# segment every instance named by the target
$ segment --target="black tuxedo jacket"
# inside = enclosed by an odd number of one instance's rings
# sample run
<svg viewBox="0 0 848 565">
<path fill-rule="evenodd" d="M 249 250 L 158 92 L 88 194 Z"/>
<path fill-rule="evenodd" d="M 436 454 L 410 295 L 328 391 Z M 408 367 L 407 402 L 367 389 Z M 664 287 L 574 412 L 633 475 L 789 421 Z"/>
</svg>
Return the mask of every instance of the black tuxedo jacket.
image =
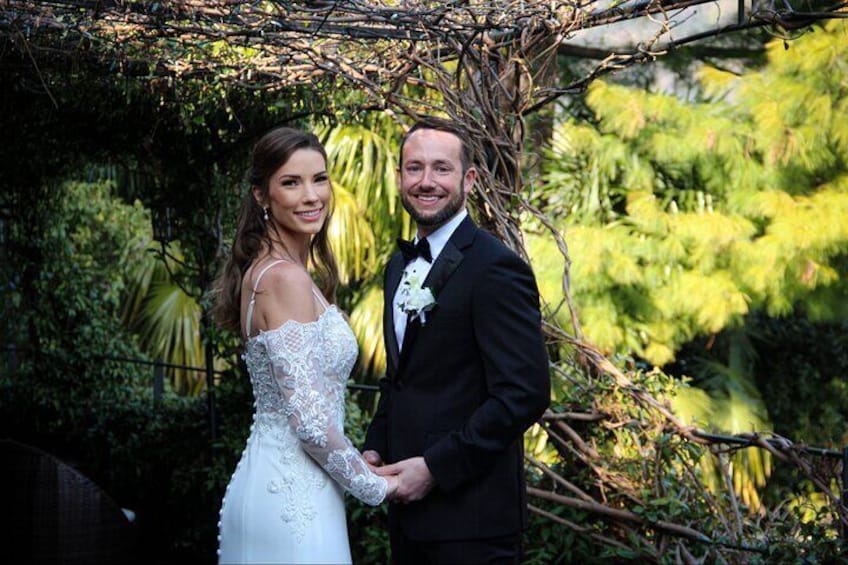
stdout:
<svg viewBox="0 0 848 565">
<path fill-rule="evenodd" d="M 506 535 L 523 530 L 527 520 L 523 466 L 523 432 L 540 417 L 550 402 L 550 385 L 547 358 L 542 335 L 537 286 L 530 267 L 503 244 L 466 218 L 458 227 L 434 263 L 425 283 L 434 293 L 437 305 L 426 314 L 425 325 L 415 321 L 408 328 L 400 354 L 393 325 L 393 298 L 405 267 L 400 253 L 394 255 L 387 266 L 384 287 L 384 333 L 388 362 L 386 377 L 381 380 L 379 405 L 368 431 L 364 448 L 376 450 L 387 464 L 422 455 L 435 479 L 435 488 L 420 502 L 390 505 L 390 526 L 400 527 L 409 538 L 420 540 L 474 539 Z"/>
</svg>

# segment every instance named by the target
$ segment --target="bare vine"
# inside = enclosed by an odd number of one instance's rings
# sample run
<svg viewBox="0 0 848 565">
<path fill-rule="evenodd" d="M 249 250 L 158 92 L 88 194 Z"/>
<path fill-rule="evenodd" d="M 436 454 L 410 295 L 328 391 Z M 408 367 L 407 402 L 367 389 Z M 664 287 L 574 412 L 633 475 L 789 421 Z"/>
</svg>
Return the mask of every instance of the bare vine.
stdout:
<svg viewBox="0 0 848 565">
<path fill-rule="evenodd" d="M 700 479 L 688 447 L 706 444 L 705 434 L 679 420 L 667 405 L 584 340 L 570 290 L 570 259 L 565 235 L 526 197 L 525 150 L 529 119 L 545 111 L 562 96 L 581 92 L 592 80 L 616 70 L 653 60 L 690 41 L 758 26 L 774 26 L 778 34 L 826 18 L 845 17 L 846 2 L 837 0 L 813 11 L 797 9 L 783 0 L 762 2 L 731 26 L 669 40 L 678 13 L 709 0 L 658 0 L 620 4 L 590 0 L 560 1 L 424 2 L 378 3 L 358 1 L 267 2 L 176 0 L 159 2 L 54 0 L 45 2 L 9 1 L 0 2 L 0 38 L 28 57 L 40 77 L 42 66 L 81 62 L 107 73 L 175 79 L 207 76 L 231 88 L 280 90 L 307 85 L 342 85 L 352 92 L 352 103 L 412 118 L 425 113 L 445 113 L 470 131 L 482 177 L 474 197 L 478 219 L 516 252 L 527 258 L 521 228 L 523 215 L 529 215 L 552 234 L 565 261 L 561 290 L 570 313 L 570 333 L 549 319 L 544 326 L 550 343 L 574 351 L 568 371 L 555 363 L 551 370 L 563 378 L 581 370 L 592 406 L 567 407 L 545 415 L 545 431 L 566 467 L 584 470 L 587 484 L 579 485 L 532 456 L 527 462 L 547 480 L 550 488 L 532 487 L 528 492 L 535 499 L 585 512 L 612 526 L 604 530 L 572 522 L 536 504 L 530 510 L 614 549 L 629 549 L 654 562 L 671 553 L 682 563 L 712 558 L 719 562 L 745 562 L 747 554 L 764 552 L 761 546 L 748 545 L 737 502 L 728 484 L 729 501 L 711 494 Z M 568 40 L 579 30 L 645 17 L 658 24 L 658 32 L 632 50 L 604 53 L 584 74 L 562 82 L 556 71 L 557 57 L 574 48 Z M 702 500 L 714 512 L 720 531 L 707 536 L 697 526 L 660 519 L 648 512 L 651 497 Z M 790 442 L 755 441 L 757 445 L 794 464 L 828 496 L 836 516 L 848 527 L 847 511 L 825 477 L 818 475 Z M 614 439 L 631 430 L 630 441 L 650 457 L 640 462 L 606 455 L 588 434 L 588 425 Z M 667 472 L 680 475 L 679 492 L 668 492 L 658 478 Z M 633 473 L 655 489 L 651 494 L 638 486 Z M 626 396 L 625 407 L 599 399 Z"/>
</svg>

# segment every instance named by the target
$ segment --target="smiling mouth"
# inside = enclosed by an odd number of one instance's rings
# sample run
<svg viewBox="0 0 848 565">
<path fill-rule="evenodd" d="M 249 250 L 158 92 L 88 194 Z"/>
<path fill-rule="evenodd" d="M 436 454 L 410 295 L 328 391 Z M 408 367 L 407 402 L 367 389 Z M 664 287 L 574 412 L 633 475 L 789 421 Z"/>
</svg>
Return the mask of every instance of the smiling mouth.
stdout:
<svg viewBox="0 0 848 565">
<path fill-rule="evenodd" d="M 432 203 L 436 202 L 442 198 L 442 196 L 433 194 L 419 194 L 414 196 L 416 199 L 424 203 Z"/>
<path fill-rule="evenodd" d="M 314 220 L 319 219 L 324 208 L 322 207 L 317 209 L 307 211 L 299 212 L 295 212 L 295 215 L 307 220 Z"/>
</svg>

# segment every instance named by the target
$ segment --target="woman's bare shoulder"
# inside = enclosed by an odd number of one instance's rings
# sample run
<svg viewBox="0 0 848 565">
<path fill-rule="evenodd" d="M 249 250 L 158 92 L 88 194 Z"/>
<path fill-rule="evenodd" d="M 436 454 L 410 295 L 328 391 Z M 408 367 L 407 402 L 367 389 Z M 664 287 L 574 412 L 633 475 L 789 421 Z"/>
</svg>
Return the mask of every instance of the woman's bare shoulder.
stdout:
<svg viewBox="0 0 848 565">
<path fill-rule="evenodd" d="M 256 284 L 259 271 L 254 275 L 252 283 L 257 290 L 256 299 L 257 309 L 269 327 L 274 327 L 290 319 L 300 322 L 314 321 L 316 315 L 313 291 L 313 283 L 310 275 L 301 265 L 291 262 L 281 262 L 270 267 Z M 265 268 L 257 265 L 260 269 Z"/>
</svg>

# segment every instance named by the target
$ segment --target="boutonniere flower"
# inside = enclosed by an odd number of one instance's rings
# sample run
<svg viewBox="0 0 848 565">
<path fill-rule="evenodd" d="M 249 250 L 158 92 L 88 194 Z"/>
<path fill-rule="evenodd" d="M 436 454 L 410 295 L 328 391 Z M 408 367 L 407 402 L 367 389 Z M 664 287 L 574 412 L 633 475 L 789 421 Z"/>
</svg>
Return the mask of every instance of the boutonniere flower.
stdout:
<svg viewBox="0 0 848 565">
<path fill-rule="evenodd" d="M 414 267 L 405 271 L 401 281 L 399 290 L 400 294 L 399 307 L 404 312 L 410 317 L 410 321 L 414 320 L 416 317 L 420 318 L 422 326 L 426 324 L 426 313 L 431 310 L 436 305 L 436 301 L 432 291 L 429 287 L 424 287 L 421 273 Z"/>
</svg>

